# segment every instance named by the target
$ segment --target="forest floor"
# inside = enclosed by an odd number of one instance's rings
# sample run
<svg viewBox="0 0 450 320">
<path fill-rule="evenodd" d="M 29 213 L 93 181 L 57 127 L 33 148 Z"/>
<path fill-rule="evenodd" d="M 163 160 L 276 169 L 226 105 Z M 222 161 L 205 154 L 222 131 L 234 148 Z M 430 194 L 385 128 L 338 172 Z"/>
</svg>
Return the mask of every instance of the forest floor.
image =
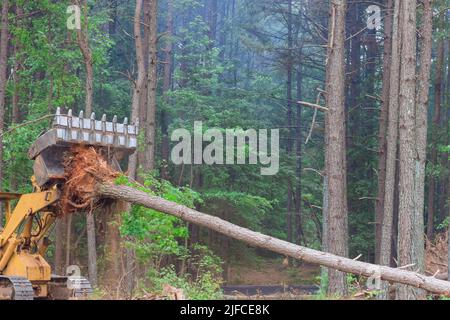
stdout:
<svg viewBox="0 0 450 320">
<path fill-rule="evenodd" d="M 226 285 L 292 285 L 313 284 L 317 284 L 317 277 L 320 273 L 320 266 L 303 263 L 301 265 L 288 267 L 283 265 L 283 260 L 279 259 L 265 259 L 251 265 L 246 264 L 242 265 L 236 264 L 232 266 L 229 272 L 230 277 Z"/>
<path fill-rule="evenodd" d="M 229 268 L 229 280 L 223 288 L 226 299 L 254 299 L 258 300 L 271 299 L 290 299 L 301 300 L 311 298 L 318 290 L 317 280 L 320 270 L 318 266 L 304 263 L 297 266 L 285 266 L 282 259 L 261 258 L 250 264 L 235 264 Z"/>
</svg>

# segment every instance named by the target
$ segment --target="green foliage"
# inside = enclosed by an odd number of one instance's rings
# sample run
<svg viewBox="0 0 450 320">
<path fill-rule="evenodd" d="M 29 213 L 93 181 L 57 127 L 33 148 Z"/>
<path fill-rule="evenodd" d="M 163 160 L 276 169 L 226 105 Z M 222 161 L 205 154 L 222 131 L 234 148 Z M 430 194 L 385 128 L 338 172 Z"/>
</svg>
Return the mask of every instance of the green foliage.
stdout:
<svg viewBox="0 0 450 320">
<path fill-rule="evenodd" d="M 447 217 L 435 228 L 440 231 L 444 231 L 448 229 L 450 224 L 450 217 Z"/>
<path fill-rule="evenodd" d="M 222 298 L 221 286 L 222 282 L 221 272 L 222 274 L 221 260 L 216 256 L 206 246 L 198 245 L 194 245 L 192 254 L 188 257 L 187 262 L 191 267 L 194 272 L 191 274 L 187 273 L 180 275 L 176 272 L 173 266 L 163 268 L 159 271 L 155 269 L 149 270 L 148 277 L 154 286 L 154 290 L 160 293 L 163 291 L 164 285 L 168 285 L 182 289 L 187 298 L 194 300 L 205 300 L 218 299 Z"/>
<path fill-rule="evenodd" d="M 42 123 L 39 123 L 32 126 L 26 126 L 20 127 L 4 135 L 3 139 L 4 145 L 4 160 L 7 165 L 6 176 L 3 182 L 3 188 L 7 190 L 25 192 L 31 192 L 30 178 L 33 173 L 32 168 L 32 163 L 27 156 L 29 148 L 33 142 L 45 128 L 47 124 L 46 122 Z M 14 178 L 19 187 L 17 190 L 11 190 L 11 186 L 9 184 Z"/>
<path fill-rule="evenodd" d="M 150 282 L 150 288 L 156 292 L 162 292 L 164 283 L 182 289 L 190 299 L 211 299 L 220 298 L 221 272 L 221 260 L 216 256 L 205 246 L 195 245 L 191 248 L 186 247 L 184 243 L 188 236 L 188 229 L 186 224 L 178 218 L 133 204 L 131 211 L 123 213 L 120 229 L 121 234 L 126 240 L 126 245 L 134 251 L 139 262 L 148 268 L 147 277 Z M 188 188 L 176 188 L 167 181 L 160 181 L 150 174 L 146 176 L 142 186 L 130 181 L 123 175 L 118 177 L 114 183 L 124 185 L 131 185 L 149 194 L 159 196 L 163 198 L 193 208 L 194 204 L 202 201 L 198 193 Z M 177 273 L 173 265 L 163 266 L 162 261 L 169 257 L 183 262 L 193 273 Z"/>
<path fill-rule="evenodd" d="M 241 220 L 241 224 L 249 227 L 260 231 L 262 222 L 268 215 L 271 211 L 272 205 L 267 199 L 257 196 L 253 196 L 242 192 L 224 191 L 220 190 L 212 191 L 203 192 L 202 196 L 206 205 L 210 212 L 220 212 L 225 210 L 229 213 L 235 211 Z"/>
<path fill-rule="evenodd" d="M 121 234 L 127 239 L 131 239 L 127 243 L 130 247 L 134 249 L 139 260 L 143 262 L 153 260 L 153 264 L 158 265 L 160 260 L 167 255 L 174 255 L 177 257 L 181 257 L 186 254 L 185 248 L 179 245 L 179 241 L 188 237 L 188 231 L 186 225 L 178 218 L 136 205 L 133 205 L 131 211 L 123 213 L 123 221 L 120 227 Z M 191 207 L 193 207 L 195 202 L 200 200 L 199 195 L 193 190 L 186 188 L 175 188 L 169 182 L 165 181 L 160 182 L 151 175 L 147 175 L 143 186 L 138 186 L 139 189 L 150 194 L 159 196 L 171 201 Z M 119 176 L 115 182 L 119 184 L 134 184 L 127 181 L 126 176 Z"/>
</svg>

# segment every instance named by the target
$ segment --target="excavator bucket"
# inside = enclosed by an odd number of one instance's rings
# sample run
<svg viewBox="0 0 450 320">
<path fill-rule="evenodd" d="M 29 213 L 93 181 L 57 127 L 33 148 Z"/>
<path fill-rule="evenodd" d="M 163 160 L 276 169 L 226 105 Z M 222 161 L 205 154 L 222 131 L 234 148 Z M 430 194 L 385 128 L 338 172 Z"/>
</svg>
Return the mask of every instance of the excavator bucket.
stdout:
<svg viewBox="0 0 450 320">
<path fill-rule="evenodd" d="M 123 123 L 117 123 L 117 116 L 114 116 L 111 122 L 106 121 L 106 115 L 102 116 L 101 120 L 96 120 L 93 112 L 89 118 L 84 118 L 84 114 L 82 110 L 78 117 L 72 115 L 72 110 L 68 111 L 67 115 L 61 114 L 60 108 L 58 108 L 51 128 L 39 137 L 30 148 L 28 154 L 29 158 L 35 160 L 33 168 L 37 184 L 41 187 L 51 181 L 59 180 L 64 178 L 63 156 L 65 152 L 73 146 L 78 145 L 92 146 L 106 150 L 108 154 L 112 155 L 111 159 L 116 162 L 125 156 L 132 154 L 137 148 L 138 122 L 134 124 L 128 124 L 128 118 L 124 119 Z"/>
</svg>

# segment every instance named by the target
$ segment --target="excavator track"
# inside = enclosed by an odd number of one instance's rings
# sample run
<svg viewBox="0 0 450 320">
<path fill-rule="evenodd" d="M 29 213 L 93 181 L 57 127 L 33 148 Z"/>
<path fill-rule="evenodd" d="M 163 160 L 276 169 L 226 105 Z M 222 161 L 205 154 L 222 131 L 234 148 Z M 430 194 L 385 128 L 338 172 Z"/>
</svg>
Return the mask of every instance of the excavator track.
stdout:
<svg viewBox="0 0 450 320">
<path fill-rule="evenodd" d="M 61 300 L 74 300 L 87 299 L 93 294 L 93 290 L 90 283 L 86 278 L 82 277 L 74 277 L 56 276 L 52 276 L 51 282 L 49 282 L 49 289 L 50 299 Z"/>
<path fill-rule="evenodd" d="M 0 300 L 34 300 L 34 291 L 31 283 L 28 279 L 21 277 L 16 277 L 0 276 Z"/>
</svg>

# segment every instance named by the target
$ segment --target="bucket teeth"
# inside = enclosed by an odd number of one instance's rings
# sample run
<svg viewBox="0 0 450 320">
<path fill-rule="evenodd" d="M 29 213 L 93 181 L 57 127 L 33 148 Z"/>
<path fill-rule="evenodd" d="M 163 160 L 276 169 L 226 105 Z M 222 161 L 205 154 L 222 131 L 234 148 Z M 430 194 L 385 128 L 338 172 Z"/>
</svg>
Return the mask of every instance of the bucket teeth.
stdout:
<svg viewBox="0 0 450 320">
<path fill-rule="evenodd" d="M 101 147 L 107 147 L 111 150 L 119 150 L 123 151 L 127 154 L 133 153 L 137 146 L 138 124 L 129 124 L 126 116 L 123 123 L 119 123 L 115 114 L 111 122 L 107 121 L 107 117 L 104 113 L 100 120 L 96 120 L 96 116 L 93 111 L 88 118 L 84 118 L 85 112 L 80 110 L 78 117 L 73 115 L 72 109 L 68 110 L 67 114 L 62 114 L 59 106 L 56 111 L 54 121 L 51 129 L 37 139 L 37 140 L 30 149 L 29 156 L 33 159 L 45 149 L 54 145 L 61 146 L 67 146 L 79 144 L 89 145 Z"/>
<path fill-rule="evenodd" d="M 100 120 L 96 120 L 94 111 L 89 116 L 89 118 L 85 118 L 85 112 L 80 111 L 78 117 L 73 115 L 73 111 L 70 108 L 66 114 L 62 114 L 60 108 L 57 108 L 52 127 L 45 133 L 38 138 L 31 147 L 28 153 L 29 157 L 35 161 L 33 167 L 35 177 L 39 187 L 64 178 L 64 171 L 63 162 L 65 151 L 72 146 L 77 145 L 83 145 L 108 148 L 108 153 L 111 152 L 116 162 L 121 158 L 134 152 L 137 146 L 138 123 L 132 124 L 128 124 L 128 118 L 124 119 L 123 123 L 118 122 L 115 114 L 111 122 L 108 122 L 105 114 L 103 114 Z"/>
</svg>

